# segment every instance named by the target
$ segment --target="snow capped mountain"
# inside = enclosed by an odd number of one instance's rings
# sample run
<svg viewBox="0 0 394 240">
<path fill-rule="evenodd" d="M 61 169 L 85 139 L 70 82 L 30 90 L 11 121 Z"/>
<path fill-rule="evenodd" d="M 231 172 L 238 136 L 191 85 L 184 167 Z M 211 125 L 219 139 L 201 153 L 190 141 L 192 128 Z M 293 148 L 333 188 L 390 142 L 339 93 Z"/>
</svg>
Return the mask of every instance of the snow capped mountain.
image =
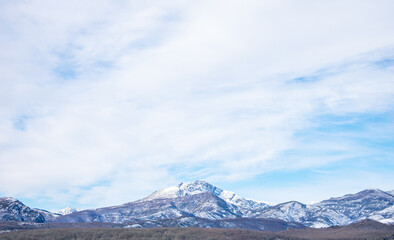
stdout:
<svg viewBox="0 0 394 240">
<path fill-rule="evenodd" d="M 67 207 L 63 209 L 58 211 L 57 214 L 64 215 L 70 214 L 76 212 L 77 212 L 81 210 L 73 208 L 69 207 Z"/>
<path fill-rule="evenodd" d="M 336 225 L 344 225 L 374 217 L 374 219 L 384 222 L 388 221 L 387 218 L 392 218 L 393 214 L 390 207 L 394 205 L 394 196 L 378 189 L 368 189 L 355 194 L 348 194 L 341 197 L 328 199 L 315 204 L 311 205 L 312 219 L 318 220 L 325 223 L 329 226 Z"/>
<path fill-rule="evenodd" d="M 394 190 L 392 190 L 390 191 L 385 192 L 394 196 Z"/>
<path fill-rule="evenodd" d="M 60 222 L 105 222 L 122 223 L 140 220 L 148 220 L 169 219 L 183 217 L 196 217 L 215 220 L 220 219 L 234 218 L 241 217 L 242 213 L 234 206 L 226 202 L 212 193 L 200 193 L 181 197 L 169 198 L 160 198 L 156 199 L 132 202 L 121 205 L 93 210 L 85 210 L 60 217 L 55 221 Z"/>
<path fill-rule="evenodd" d="M 218 197 L 230 204 L 237 206 L 239 210 L 245 217 L 249 217 L 253 215 L 257 212 L 262 210 L 268 207 L 269 205 L 265 203 L 251 200 L 243 198 L 236 194 L 232 192 L 220 189 L 213 185 L 202 180 L 198 180 L 192 183 L 180 183 L 179 185 L 166 188 L 157 191 L 145 198 L 140 201 L 149 201 L 155 199 L 160 199 L 181 197 L 193 195 L 203 193 L 209 193 L 213 194 Z"/>
<path fill-rule="evenodd" d="M 266 219 L 274 219 L 287 222 L 294 222 L 311 227 L 325 227 L 337 225 L 345 225 L 367 219 L 371 219 L 385 223 L 394 223 L 394 196 L 391 191 L 385 192 L 378 189 L 369 189 L 356 193 L 334 198 L 311 204 L 305 204 L 294 201 L 282 203 L 274 206 L 261 202 L 245 199 L 234 193 L 219 188 L 202 180 L 198 180 L 191 183 L 184 183 L 157 191 L 143 199 L 117 206 L 81 211 L 68 207 L 56 213 L 38 209 L 30 209 L 17 200 L 10 198 L 0 198 L 0 221 L 55 222 L 63 223 L 88 222 L 98 222 L 132 224 L 147 226 L 155 225 L 160 226 L 172 225 L 177 226 L 194 226 L 193 224 L 204 226 L 246 226 L 249 222 L 253 226 Z M 255 227 L 257 231 L 262 229 Z M 238 219 L 247 219 L 242 221 Z"/>
<path fill-rule="evenodd" d="M 290 222 L 299 222 L 311 227 L 325 227 L 337 225 L 344 225 L 370 218 L 385 223 L 389 223 L 394 222 L 394 212 L 392 206 L 394 203 L 394 195 L 390 192 L 386 192 L 376 189 L 370 189 L 354 194 L 349 194 L 341 197 L 329 199 L 318 203 L 310 204 L 304 204 L 294 201 L 283 203 L 273 206 L 260 202 L 245 199 L 231 192 L 220 189 L 202 180 L 197 180 L 196 182 L 190 183 L 184 183 L 157 191 L 141 201 L 148 201 L 153 199 L 168 198 L 174 198 L 207 192 L 215 195 L 222 199 L 230 205 L 232 205 L 240 212 L 235 212 L 235 215 L 241 214 L 244 217 L 269 218 L 279 219 Z"/>
<path fill-rule="evenodd" d="M 45 222 L 45 217 L 39 212 L 26 206 L 21 202 L 19 200 L 7 197 L 3 197 L 1 198 L 0 199 L 0 221 L 11 221 L 32 222 L 41 223 Z"/>
<path fill-rule="evenodd" d="M 255 217 L 262 218 L 274 218 L 286 221 L 293 221 L 302 223 L 307 226 L 314 227 L 327 227 L 337 225 L 345 225 L 363 220 L 369 218 L 385 223 L 389 223 L 394 222 L 394 211 L 393 207 L 394 203 L 394 196 L 377 189 L 368 189 L 355 194 L 349 194 L 341 197 L 333 198 L 316 203 L 307 205 L 296 202 L 290 202 L 284 203 L 265 209 L 261 214 Z"/>
</svg>

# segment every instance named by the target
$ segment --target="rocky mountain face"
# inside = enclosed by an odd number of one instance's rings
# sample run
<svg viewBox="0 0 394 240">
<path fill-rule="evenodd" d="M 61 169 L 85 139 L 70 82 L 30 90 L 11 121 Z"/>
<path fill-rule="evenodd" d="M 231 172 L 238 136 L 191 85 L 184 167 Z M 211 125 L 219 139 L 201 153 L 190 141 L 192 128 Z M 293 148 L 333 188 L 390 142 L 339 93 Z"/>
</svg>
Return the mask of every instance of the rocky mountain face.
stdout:
<svg viewBox="0 0 394 240">
<path fill-rule="evenodd" d="M 46 221 L 45 216 L 38 211 L 37 211 L 26 206 L 21 202 L 15 199 L 6 197 L 2 197 L 1 199 L 0 197 L 0 221 L 12 221 L 29 222 L 42 223 Z"/>
<path fill-rule="evenodd" d="M 229 227 L 252 226 L 251 229 L 260 230 L 258 222 L 265 220 L 275 225 L 278 221 L 289 223 L 284 227 L 293 228 L 302 226 L 323 227 L 338 225 L 345 225 L 367 219 L 373 219 L 385 223 L 394 223 L 394 195 L 390 192 L 386 192 L 376 189 L 365 190 L 355 194 L 349 194 L 342 197 L 333 198 L 309 205 L 294 201 L 279 204 L 274 206 L 261 202 L 245 199 L 231 192 L 220 189 L 202 180 L 191 183 L 184 183 L 157 191 L 147 197 L 137 201 L 128 203 L 122 205 L 67 213 L 63 215 L 36 209 L 30 211 L 44 218 L 33 221 L 44 221 L 62 223 L 92 223 L 96 222 L 125 224 L 136 227 L 163 226 L 184 226 Z M 11 214 L 3 214 L 3 220 L 30 221 L 28 217 L 18 218 Z M 8 212 L 10 208 L 2 208 L 4 212 Z M 301 225 L 294 225 L 296 223 Z"/>
</svg>

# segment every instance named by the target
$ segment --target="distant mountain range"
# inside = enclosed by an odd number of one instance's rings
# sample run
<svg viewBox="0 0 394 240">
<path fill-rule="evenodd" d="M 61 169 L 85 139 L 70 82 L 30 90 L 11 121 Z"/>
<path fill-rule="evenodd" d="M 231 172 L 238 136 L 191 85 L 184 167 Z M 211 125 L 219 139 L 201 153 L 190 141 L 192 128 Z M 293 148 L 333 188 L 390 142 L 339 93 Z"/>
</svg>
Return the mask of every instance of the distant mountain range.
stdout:
<svg viewBox="0 0 394 240">
<path fill-rule="evenodd" d="M 266 203 L 247 199 L 228 191 L 220 189 L 202 180 L 198 180 L 192 183 L 184 183 L 157 191 L 143 199 L 121 205 L 81 211 L 69 208 L 57 213 L 53 213 L 43 210 L 30 208 L 14 198 L 0 198 L 0 221 L 16 221 L 41 223 L 45 222 L 62 223 L 85 223 L 96 222 L 121 224 L 125 226 L 134 228 L 147 227 L 158 227 L 193 226 L 204 227 L 243 228 L 255 230 L 284 230 L 289 228 L 318 227 L 325 227 L 337 225 L 346 225 L 366 219 L 371 219 L 385 223 L 394 223 L 394 198 L 393 191 L 387 192 L 376 189 L 368 189 L 355 194 L 349 194 L 342 197 L 328 199 L 314 204 L 305 204 L 294 201 L 279 204 L 274 206 Z"/>
</svg>

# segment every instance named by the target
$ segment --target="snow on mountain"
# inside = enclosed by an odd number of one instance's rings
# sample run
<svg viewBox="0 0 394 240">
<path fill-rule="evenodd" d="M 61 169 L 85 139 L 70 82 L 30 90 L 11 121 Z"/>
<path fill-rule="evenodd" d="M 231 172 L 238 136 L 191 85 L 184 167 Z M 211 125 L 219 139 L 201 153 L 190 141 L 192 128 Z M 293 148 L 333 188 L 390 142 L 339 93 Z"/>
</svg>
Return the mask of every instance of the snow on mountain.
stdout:
<svg viewBox="0 0 394 240">
<path fill-rule="evenodd" d="M 191 183 L 180 183 L 179 185 L 166 188 L 157 191 L 145 198 L 140 201 L 149 201 L 154 199 L 158 199 L 173 198 L 193 195 L 203 193 L 211 193 L 222 199 L 228 203 L 237 206 L 242 213 L 245 217 L 249 217 L 253 215 L 257 212 L 268 207 L 269 205 L 265 203 L 251 200 L 243 198 L 236 194 L 232 192 L 220 189 L 213 185 L 202 180 L 198 180 Z"/>
<path fill-rule="evenodd" d="M 385 192 L 394 196 L 394 190 L 392 190 L 390 191 Z"/>
<path fill-rule="evenodd" d="M 284 203 L 265 209 L 261 214 L 255 217 L 262 218 L 274 218 L 289 221 L 295 221 L 311 227 L 327 227 L 337 225 L 345 225 L 363 220 L 369 218 L 385 223 L 393 222 L 394 216 L 394 211 L 393 207 L 394 203 L 394 196 L 377 189 L 368 189 L 355 194 L 348 194 L 341 197 L 333 198 L 312 204 L 306 205 L 296 202 L 292 202 Z"/>
<path fill-rule="evenodd" d="M 33 210 L 40 213 L 44 216 L 46 222 L 50 222 L 53 221 L 60 216 L 61 216 L 61 215 L 57 213 L 53 213 L 46 210 L 34 208 Z"/>
<path fill-rule="evenodd" d="M 69 207 L 67 207 L 63 209 L 58 211 L 57 214 L 64 215 L 70 214 L 76 212 L 77 212 L 81 210 L 73 208 Z"/>
<path fill-rule="evenodd" d="M 102 222 L 123 223 L 133 221 L 166 219 L 170 219 L 182 217 L 196 217 L 214 220 L 220 219 L 224 219 L 241 217 L 242 213 L 238 210 L 236 206 L 229 204 L 222 199 L 211 193 L 200 193 L 181 197 L 171 198 L 163 198 L 127 203 L 122 205 L 92 210 L 86 210 L 59 217 L 55 222 Z"/>
<path fill-rule="evenodd" d="M 157 191 L 143 199 L 117 206 L 81 211 L 69 207 L 56 213 L 52 213 L 44 210 L 30 209 L 17 200 L 10 198 L 0 198 L 0 221 L 54 222 L 96 222 L 119 223 L 129 223 L 141 221 L 159 221 L 166 224 L 175 219 L 205 219 L 211 221 L 219 221 L 227 219 L 238 219 L 242 218 L 249 219 L 277 219 L 288 222 L 297 222 L 310 227 L 325 227 L 337 225 L 345 225 L 367 219 L 372 219 L 385 223 L 394 223 L 394 196 L 389 192 L 385 192 L 378 189 L 369 189 L 356 193 L 334 198 L 311 204 L 305 204 L 294 201 L 282 203 L 274 206 L 261 202 L 245 199 L 234 193 L 218 188 L 200 179 L 192 183 L 184 183 Z M 226 220 L 222 223 L 231 226 L 235 222 Z M 145 223 L 146 227 L 151 223 Z"/>
<path fill-rule="evenodd" d="M 12 221 L 31 222 L 42 223 L 46 221 L 45 218 L 40 212 L 30 208 L 26 206 L 21 202 L 19 200 L 8 197 L 4 197 L 0 198 L 0 221 Z"/>
<path fill-rule="evenodd" d="M 266 231 L 281 231 L 289 229 L 302 229 L 306 227 L 300 223 L 286 222 L 281 220 L 275 219 L 268 219 L 246 218 L 239 218 L 229 219 L 213 220 L 201 218 L 193 217 L 182 217 L 180 218 L 171 219 L 153 220 L 141 221 L 128 223 L 125 227 L 128 228 L 147 228 L 170 227 L 191 227 L 214 228 L 232 228 L 253 230 Z"/>
<path fill-rule="evenodd" d="M 371 219 L 384 223 L 394 224 L 394 205 L 391 206 L 386 208 L 380 211 L 374 213 L 369 216 L 368 218 Z"/>
<path fill-rule="evenodd" d="M 261 214 L 256 217 L 261 218 L 269 218 L 280 219 L 289 222 L 304 222 L 307 218 L 308 214 L 308 210 L 306 205 L 295 201 L 291 201 L 291 202 L 282 203 L 275 206 L 270 207 L 265 210 Z"/>
<path fill-rule="evenodd" d="M 328 199 L 313 205 L 314 209 L 313 210 L 318 213 L 325 212 L 327 219 L 331 224 L 329 225 L 342 225 L 361 220 L 368 218 L 374 215 L 374 214 L 394 205 L 394 196 L 387 193 L 378 189 L 368 189 L 355 194 L 349 194 L 342 197 Z M 330 213 L 331 215 L 327 214 Z"/>
</svg>

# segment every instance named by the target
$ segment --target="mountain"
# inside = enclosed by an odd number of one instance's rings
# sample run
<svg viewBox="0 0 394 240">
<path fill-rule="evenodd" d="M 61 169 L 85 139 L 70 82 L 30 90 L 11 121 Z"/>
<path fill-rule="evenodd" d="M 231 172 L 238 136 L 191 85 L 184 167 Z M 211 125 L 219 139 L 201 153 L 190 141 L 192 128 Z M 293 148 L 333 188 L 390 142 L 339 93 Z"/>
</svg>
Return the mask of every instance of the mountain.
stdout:
<svg viewBox="0 0 394 240">
<path fill-rule="evenodd" d="M 26 206 L 21 202 L 19 200 L 7 197 L 4 197 L 0 198 L 0 221 L 12 221 L 29 222 L 42 223 L 46 221 L 44 216 L 43 215 L 43 214 L 36 210 L 30 208 Z"/>
<path fill-rule="evenodd" d="M 310 227 L 317 228 L 341 225 L 346 225 L 366 219 L 372 219 L 384 223 L 394 223 L 394 196 L 389 192 L 385 192 L 378 189 L 369 189 L 357 193 L 329 199 L 313 204 L 305 204 L 295 201 L 287 202 L 272 206 L 265 203 L 243 198 L 236 194 L 219 188 L 202 180 L 198 180 L 192 183 L 184 183 L 157 191 L 142 199 L 116 206 L 79 211 L 69 208 L 59 213 L 53 213 L 38 209 L 30 209 L 17 200 L 9 198 L 3 198 L 0 202 L 0 218 L 4 221 L 13 220 L 17 221 L 67 223 L 98 223 L 139 224 L 143 227 L 152 225 L 163 226 L 193 226 L 194 222 L 198 222 L 197 226 L 206 224 L 207 227 L 234 226 L 242 226 L 246 223 L 253 225 L 256 231 L 260 229 L 255 226 L 256 222 L 265 220 L 270 221 L 279 220 L 287 222 L 295 222 Z M 238 219 L 250 219 L 244 221 Z"/>
<path fill-rule="evenodd" d="M 147 197 L 140 201 L 149 201 L 155 199 L 165 199 L 181 197 L 193 195 L 203 193 L 210 193 L 218 197 L 227 203 L 236 206 L 239 211 L 241 212 L 244 217 L 249 217 L 255 215 L 255 213 L 269 207 L 269 205 L 265 203 L 251 200 L 243 198 L 236 194 L 232 192 L 220 189 L 213 185 L 202 180 L 198 180 L 192 183 L 180 183 L 179 185 L 166 188 L 160 190 L 155 192 Z"/>
<path fill-rule="evenodd" d="M 394 196 L 378 189 L 368 189 L 355 194 L 349 194 L 341 197 L 328 199 L 314 204 L 307 205 L 296 202 L 291 202 L 279 204 L 265 209 L 261 214 L 255 217 L 281 219 L 285 221 L 293 221 L 301 223 L 311 227 L 325 227 L 337 225 L 345 225 L 360 221 L 364 219 L 373 219 L 385 223 L 389 223 L 394 222 Z"/>
<path fill-rule="evenodd" d="M 238 218 L 279 219 L 288 222 L 297 222 L 312 227 L 325 227 L 337 225 L 345 225 L 369 218 L 386 223 L 394 222 L 393 214 L 394 196 L 378 189 L 367 190 L 354 194 L 349 194 L 342 197 L 328 199 L 318 203 L 308 205 L 294 201 L 279 204 L 274 206 L 270 206 L 264 203 L 245 199 L 233 193 L 218 188 L 202 180 L 198 180 L 192 183 L 184 183 L 157 191 L 147 197 L 137 201 L 113 207 L 82 211 L 59 218 L 55 221 L 72 222 L 109 222 L 120 223 L 137 221 L 173 219 L 186 217 L 201 218 L 212 220 L 233 219 Z"/>
<path fill-rule="evenodd" d="M 187 196 L 171 198 L 161 198 L 127 203 L 122 205 L 91 210 L 86 210 L 59 217 L 56 221 L 59 222 L 106 222 L 121 223 L 142 220 L 150 220 L 167 219 L 183 217 L 197 217 L 209 219 L 215 219 L 234 218 L 241 217 L 242 213 L 234 206 L 226 202 L 212 193 L 205 192 Z"/>
<path fill-rule="evenodd" d="M 80 211 L 81 210 L 69 207 L 67 207 L 63 209 L 58 211 L 57 214 L 61 215 L 65 215 Z"/>
<path fill-rule="evenodd" d="M 257 212 L 261 211 L 269 206 L 265 203 L 246 199 L 239 196 L 234 193 L 220 189 L 202 180 L 198 180 L 192 183 L 184 183 L 157 191 L 147 197 L 137 201 L 116 206 L 91 210 L 87 210 L 71 214 L 59 218 L 55 221 L 74 222 L 93 222 L 95 221 L 120 223 L 139 220 L 154 220 L 184 217 L 196 217 L 214 220 L 255 216 Z"/>
<path fill-rule="evenodd" d="M 212 228 L 232 228 L 252 230 L 267 231 L 275 232 L 290 229 L 303 229 L 307 227 L 299 223 L 287 222 L 282 220 L 274 219 L 241 218 L 213 220 L 203 218 L 189 217 L 182 217 L 180 218 L 172 219 L 152 220 L 148 220 L 128 223 L 124 228 L 147 228 L 170 227 L 189 227 Z"/>
</svg>

